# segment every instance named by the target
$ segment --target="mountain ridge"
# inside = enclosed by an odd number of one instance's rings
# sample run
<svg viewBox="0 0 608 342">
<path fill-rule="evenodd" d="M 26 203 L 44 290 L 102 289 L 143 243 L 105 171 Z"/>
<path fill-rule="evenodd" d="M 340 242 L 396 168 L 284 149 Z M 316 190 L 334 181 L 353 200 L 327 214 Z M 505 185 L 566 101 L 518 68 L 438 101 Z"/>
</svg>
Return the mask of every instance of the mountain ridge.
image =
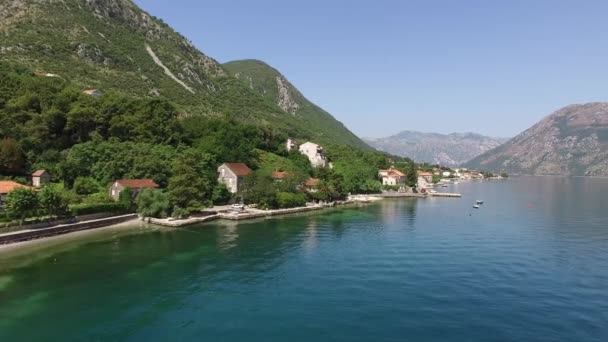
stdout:
<svg viewBox="0 0 608 342">
<path fill-rule="evenodd" d="M 464 163 L 478 155 L 490 149 L 498 146 L 506 140 L 505 138 L 495 138 L 484 136 L 480 134 L 472 132 L 457 132 L 446 134 L 406 130 L 385 138 L 362 138 L 369 144 L 379 150 L 396 155 L 406 157 L 425 162 L 447 166 L 458 166 Z"/>
<path fill-rule="evenodd" d="M 573 104 L 557 110 L 504 144 L 477 157 L 468 162 L 468 166 L 482 169 L 519 174 L 547 175 L 588 176 L 608 176 L 608 102 L 592 102 L 583 104 Z"/>
</svg>

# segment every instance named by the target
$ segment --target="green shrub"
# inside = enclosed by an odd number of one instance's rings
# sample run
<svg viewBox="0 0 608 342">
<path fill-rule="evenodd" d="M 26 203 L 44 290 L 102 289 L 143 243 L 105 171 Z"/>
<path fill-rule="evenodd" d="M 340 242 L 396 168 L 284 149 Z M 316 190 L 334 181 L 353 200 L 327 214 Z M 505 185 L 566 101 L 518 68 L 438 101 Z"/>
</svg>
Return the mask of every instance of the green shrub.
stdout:
<svg viewBox="0 0 608 342">
<path fill-rule="evenodd" d="M 70 206 L 70 210 L 73 215 L 76 216 L 101 213 L 114 213 L 118 214 L 127 212 L 124 206 L 120 203 L 98 203 L 96 204 L 82 204 L 74 205 Z"/>
<path fill-rule="evenodd" d="M 81 195 L 89 195 L 98 192 L 100 189 L 99 185 L 96 180 L 90 177 L 78 177 L 74 182 L 73 188 L 76 194 Z"/>
<path fill-rule="evenodd" d="M 168 199 L 168 195 L 157 189 L 147 188 L 142 190 L 139 194 L 137 198 L 137 212 L 144 217 L 150 217 L 159 218 L 166 217 L 168 212 L 170 208 L 170 204 Z"/>
<path fill-rule="evenodd" d="M 301 193 L 297 193 L 279 192 L 277 196 L 277 200 L 279 208 L 290 208 L 302 206 L 306 206 L 306 196 Z"/>
</svg>

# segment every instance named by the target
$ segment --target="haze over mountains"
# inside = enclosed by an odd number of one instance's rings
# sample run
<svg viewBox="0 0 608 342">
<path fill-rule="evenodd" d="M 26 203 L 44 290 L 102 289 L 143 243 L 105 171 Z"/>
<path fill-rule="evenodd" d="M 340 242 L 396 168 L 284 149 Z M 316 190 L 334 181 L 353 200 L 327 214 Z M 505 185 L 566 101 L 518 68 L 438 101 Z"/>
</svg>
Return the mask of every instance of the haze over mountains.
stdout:
<svg viewBox="0 0 608 342">
<path fill-rule="evenodd" d="M 548 116 L 527 130 L 497 148 L 490 150 L 468 162 L 467 166 L 488 170 L 521 174 L 548 175 L 599 176 L 608 176 L 608 103 L 589 103 L 571 105 L 561 109 Z"/>
<path fill-rule="evenodd" d="M 474 133 L 455 133 L 449 134 L 427 133 L 412 131 L 403 131 L 395 135 L 384 138 L 363 138 L 368 144 L 377 149 L 394 155 L 406 157 L 419 161 L 448 166 L 458 166 L 487 151 L 498 146 L 509 139 L 501 138 L 493 138 Z"/>
<path fill-rule="evenodd" d="M 98 89 L 104 92 L 114 91 L 139 97 L 167 97 L 178 106 L 183 116 L 200 115 L 220 116 L 228 114 L 241 120 L 271 127 L 295 137 L 315 140 L 321 143 L 345 144 L 367 148 L 362 141 L 329 114 L 308 101 L 277 71 L 262 63 L 247 61 L 222 65 L 193 46 L 191 42 L 159 19 L 144 12 L 130 0 L 2 0 L 0 4 L 0 61 L 10 65 L 60 77 L 83 89 Z"/>
</svg>

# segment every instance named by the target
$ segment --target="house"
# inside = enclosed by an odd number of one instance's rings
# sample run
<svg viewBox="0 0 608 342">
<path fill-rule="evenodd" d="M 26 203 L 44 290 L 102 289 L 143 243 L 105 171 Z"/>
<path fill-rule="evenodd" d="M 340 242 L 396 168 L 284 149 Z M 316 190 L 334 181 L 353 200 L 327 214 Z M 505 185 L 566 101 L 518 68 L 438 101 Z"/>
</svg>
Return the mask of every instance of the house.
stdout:
<svg viewBox="0 0 608 342">
<path fill-rule="evenodd" d="M 428 183 L 432 183 L 433 177 L 433 173 L 429 172 L 418 171 L 417 174 L 418 178 L 422 178 Z"/>
<path fill-rule="evenodd" d="M 140 191 L 145 188 L 157 188 L 160 186 L 151 179 L 121 179 L 119 180 L 115 180 L 110 187 L 109 192 L 110 197 L 117 201 L 118 201 L 120 194 L 127 186 L 130 190 L 132 198 L 135 198 Z"/>
<path fill-rule="evenodd" d="M 42 170 L 38 170 L 32 174 L 32 183 L 33 187 L 38 188 L 42 187 L 42 186 L 47 184 L 50 183 L 51 177 L 51 176 L 46 170 L 40 169 Z"/>
<path fill-rule="evenodd" d="M 316 192 L 318 191 L 317 187 L 319 183 L 319 179 L 313 178 L 308 178 L 304 184 L 305 189 L 310 192 Z"/>
<path fill-rule="evenodd" d="M 443 171 L 442 173 L 442 177 L 449 177 L 451 176 L 451 172 L 447 171 Z"/>
<path fill-rule="evenodd" d="M 406 180 L 406 175 L 402 172 L 396 169 L 392 168 L 391 168 L 387 170 L 380 170 L 378 171 L 379 175 L 382 179 L 382 184 L 385 185 L 402 185 L 406 183 L 407 179 Z"/>
<path fill-rule="evenodd" d="M 285 171 L 276 171 L 272 173 L 272 178 L 276 181 L 281 181 L 286 177 L 290 174 L 289 173 Z"/>
<path fill-rule="evenodd" d="M 307 156 L 310 162 L 313 167 L 323 167 L 327 166 L 327 160 L 323 152 L 323 148 L 317 144 L 311 142 L 307 142 L 299 146 L 299 152 Z"/>
<path fill-rule="evenodd" d="M 100 91 L 96 89 L 88 89 L 83 91 L 83 94 L 88 95 L 93 97 L 98 98 L 104 95 L 103 94 L 101 91 Z"/>
<path fill-rule="evenodd" d="M 31 189 L 31 187 L 12 181 L 0 181 L 0 208 L 4 207 L 4 203 L 6 199 L 6 196 L 12 191 L 16 189 L 21 188 Z"/>
<path fill-rule="evenodd" d="M 246 176 L 252 172 L 250 168 L 246 164 L 242 163 L 225 163 L 220 165 L 217 170 L 219 175 L 218 182 L 224 183 L 228 189 L 232 193 L 236 193 L 241 190 L 244 178 Z"/>
</svg>

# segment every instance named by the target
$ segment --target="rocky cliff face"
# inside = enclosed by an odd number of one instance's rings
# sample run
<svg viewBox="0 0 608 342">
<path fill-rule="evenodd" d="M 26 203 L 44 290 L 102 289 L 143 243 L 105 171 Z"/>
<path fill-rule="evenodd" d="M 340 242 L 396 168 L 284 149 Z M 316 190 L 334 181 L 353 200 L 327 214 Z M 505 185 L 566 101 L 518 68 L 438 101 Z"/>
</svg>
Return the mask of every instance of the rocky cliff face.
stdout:
<svg viewBox="0 0 608 342">
<path fill-rule="evenodd" d="M 608 103 L 589 103 L 568 106 L 552 114 L 498 148 L 489 151 L 470 161 L 469 166 L 488 170 L 522 174 L 547 175 L 607 176 L 608 176 Z"/>
<path fill-rule="evenodd" d="M 426 162 L 446 166 L 458 166 L 475 157 L 483 153 L 500 145 L 505 139 L 488 137 L 473 133 L 456 133 L 448 134 L 426 133 L 411 131 L 404 131 L 395 135 L 385 138 L 373 139 L 369 138 L 364 140 L 373 147 L 379 150 L 400 156 L 408 157 L 418 161 Z"/>
</svg>

